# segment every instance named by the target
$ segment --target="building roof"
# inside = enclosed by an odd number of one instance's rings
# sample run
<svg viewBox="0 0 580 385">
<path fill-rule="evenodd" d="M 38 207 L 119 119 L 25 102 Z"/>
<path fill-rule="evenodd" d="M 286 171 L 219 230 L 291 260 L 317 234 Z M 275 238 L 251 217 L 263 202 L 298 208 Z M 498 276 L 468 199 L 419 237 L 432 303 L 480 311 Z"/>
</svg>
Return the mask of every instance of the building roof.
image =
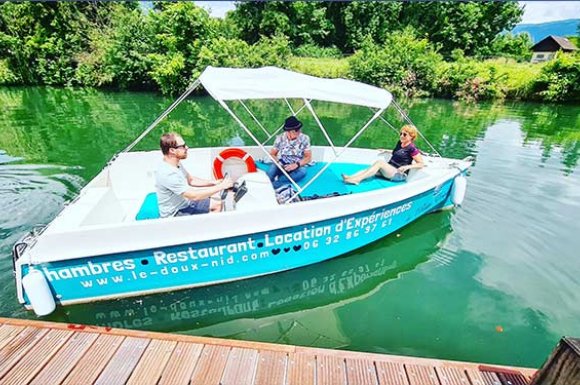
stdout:
<svg viewBox="0 0 580 385">
<path fill-rule="evenodd" d="M 567 51 L 573 51 L 578 49 L 574 44 L 567 39 L 559 36 L 550 35 L 537 43 L 532 47 L 532 51 L 543 50 L 545 49 L 546 43 L 554 42 L 560 49 Z"/>
</svg>

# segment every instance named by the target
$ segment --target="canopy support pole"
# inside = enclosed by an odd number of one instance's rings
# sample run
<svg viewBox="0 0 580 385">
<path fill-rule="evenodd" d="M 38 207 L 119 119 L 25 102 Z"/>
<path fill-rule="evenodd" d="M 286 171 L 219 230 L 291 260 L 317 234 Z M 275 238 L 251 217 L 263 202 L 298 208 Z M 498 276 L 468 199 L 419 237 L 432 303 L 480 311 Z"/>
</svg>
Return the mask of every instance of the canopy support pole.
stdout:
<svg viewBox="0 0 580 385">
<path fill-rule="evenodd" d="M 399 130 L 395 127 L 383 117 L 381 115 L 380 120 L 383 122 L 394 131 L 394 132 L 398 134 Z"/>
<path fill-rule="evenodd" d="M 262 150 L 270 159 L 274 164 L 278 164 L 277 160 L 276 160 L 257 139 L 252 133 L 237 116 L 229 107 L 223 100 L 217 100 L 220 104 L 247 133 Z M 298 184 L 294 181 L 283 167 L 279 167 L 280 170 L 298 190 L 299 187 Z"/>
<path fill-rule="evenodd" d="M 152 130 L 170 113 L 186 98 L 198 87 L 201 82 L 199 78 L 191 84 L 181 96 L 177 99 L 156 119 L 137 139 L 121 152 L 122 153 L 128 152 L 132 149 Z"/>
<path fill-rule="evenodd" d="M 264 127 L 260 122 L 253 114 L 246 105 L 241 99 L 238 99 L 238 101 L 245 109 L 252 118 L 263 131 L 266 135 L 267 136 L 271 135 L 270 134 Z"/>
<path fill-rule="evenodd" d="M 397 102 L 393 99 L 392 103 L 406 122 L 410 124 L 415 127 L 417 126 L 414 124 L 406 113 Z M 435 148 L 417 128 L 417 130 L 421 138 L 426 142 L 433 152 L 433 154 L 439 157 L 442 157 L 439 153 Z"/>
<path fill-rule="evenodd" d="M 309 101 L 305 99 L 303 99 L 306 106 L 311 113 L 319 127 L 323 133 L 331 147 L 335 155 L 337 154 L 337 151 L 333 143 L 326 130 L 320 121 Z"/>
<path fill-rule="evenodd" d="M 284 102 L 285 101 L 293 116 L 296 116 L 296 113 L 289 102 L 287 98 L 284 98 Z"/>
<path fill-rule="evenodd" d="M 381 116 L 385 109 L 379 109 L 371 118 L 345 145 L 339 153 L 335 153 L 334 159 L 329 162 L 307 182 L 303 187 L 299 187 L 296 193 L 288 199 L 285 203 L 288 203 L 301 193 L 315 181 L 322 173 L 326 171 L 335 160 L 339 158 L 358 137 L 369 127 L 371 123 Z"/>
</svg>

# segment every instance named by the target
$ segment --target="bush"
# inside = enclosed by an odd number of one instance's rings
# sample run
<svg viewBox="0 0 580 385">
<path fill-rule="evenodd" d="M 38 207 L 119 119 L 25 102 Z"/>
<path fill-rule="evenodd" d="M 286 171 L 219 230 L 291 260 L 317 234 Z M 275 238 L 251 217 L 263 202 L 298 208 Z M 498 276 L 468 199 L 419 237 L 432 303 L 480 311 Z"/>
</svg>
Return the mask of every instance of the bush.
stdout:
<svg viewBox="0 0 580 385">
<path fill-rule="evenodd" d="M 403 93 L 408 96 L 414 96 L 424 94 L 433 89 L 435 82 L 436 68 L 442 62 L 442 58 L 427 39 L 418 38 L 412 29 L 408 28 L 400 32 L 391 34 L 383 45 L 377 45 L 370 39 L 366 39 L 363 43 L 362 49 L 356 52 L 349 60 L 352 77 L 357 80 L 387 88 L 396 93 Z"/>
<path fill-rule="evenodd" d="M 201 73 L 207 66 L 238 67 L 282 66 L 287 62 L 290 51 L 287 39 L 283 35 L 270 38 L 263 38 L 254 45 L 250 45 L 241 40 L 237 39 L 218 38 L 211 40 L 209 44 L 201 48 L 197 62 L 197 72 Z"/>
<path fill-rule="evenodd" d="M 249 59 L 250 66 L 254 67 L 267 66 L 271 66 L 286 67 L 288 59 L 290 56 L 291 52 L 288 38 L 283 35 L 276 35 L 272 37 L 262 37 L 257 43 L 252 46 L 251 55 Z"/>
<path fill-rule="evenodd" d="M 149 75 L 151 60 L 148 56 L 151 50 L 151 42 L 149 26 L 141 10 L 129 10 L 114 3 L 119 9 L 111 17 L 110 23 L 104 28 L 90 30 L 87 34 L 90 42 L 89 50 L 75 56 L 78 63 L 75 78 L 79 84 L 98 87 L 105 86 L 116 86 L 122 89 L 150 89 L 151 79 Z"/>
<path fill-rule="evenodd" d="M 533 87 L 537 97 L 543 100 L 552 101 L 580 101 L 580 53 L 569 54 L 559 52 L 553 60 L 547 63 L 543 68 Z"/>
<path fill-rule="evenodd" d="M 522 33 L 514 36 L 510 33 L 497 35 L 489 47 L 483 47 L 479 49 L 479 54 L 482 56 L 491 56 L 509 58 L 522 62 L 530 61 L 532 54 L 531 48 L 533 45 L 530 35 L 526 33 Z"/>
<path fill-rule="evenodd" d="M 483 61 L 476 60 L 472 58 L 466 58 L 456 55 L 456 61 L 451 63 L 445 62 L 439 65 L 437 71 L 437 80 L 434 92 L 436 96 L 451 97 L 468 100 L 502 99 L 506 97 L 523 99 L 530 97 L 534 79 L 539 73 L 541 67 L 516 62 L 509 59 L 498 59 Z"/>
<path fill-rule="evenodd" d="M 315 58 L 293 57 L 289 59 L 289 69 L 298 72 L 314 76 L 326 78 L 350 78 L 350 69 L 348 59 L 324 58 Z"/>
<path fill-rule="evenodd" d="M 155 82 L 163 94 L 175 94 L 178 92 L 183 92 L 186 87 L 186 83 L 187 79 L 184 79 L 184 74 L 186 70 L 185 58 L 182 53 L 178 52 L 169 55 L 151 54 L 149 58 L 153 62 L 152 70 L 148 73 Z"/>
<path fill-rule="evenodd" d="M 18 79 L 17 78 L 15 74 L 11 71 L 6 60 L 0 60 L 0 84 L 3 85 L 8 85 L 16 83 Z"/>
<path fill-rule="evenodd" d="M 293 54 L 300 57 L 325 58 L 340 58 L 343 56 L 341 51 L 335 46 L 329 47 L 321 47 L 316 45 L 310 44 L 304 44 L 294 49 Z"/>
<path fill-rule="evenodd" d="M 208 66 L 225 67 L 244 67 L 248 65 L 250 46 L 244 41 L 237 39 L 229 39 L 221 37 L 214 39 L 207 45 L 202 47 L 198 56 L 197 67 L 198 73 Z"/>
</svg>

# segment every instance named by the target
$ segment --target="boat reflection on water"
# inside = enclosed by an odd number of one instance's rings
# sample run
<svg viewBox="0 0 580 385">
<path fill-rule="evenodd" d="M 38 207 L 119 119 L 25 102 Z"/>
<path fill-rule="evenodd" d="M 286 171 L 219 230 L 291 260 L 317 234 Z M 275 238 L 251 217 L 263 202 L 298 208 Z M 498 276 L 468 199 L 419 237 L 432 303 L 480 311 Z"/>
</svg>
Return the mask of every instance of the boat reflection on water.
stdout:
<svg viewBox="0 0 580 385">
<path fill-rule="evenodd" d="M 453 212 L 446 211 L 428 215 L 407 226 L 396 233 L 368 246 L 339 258 L 302 268 L 257 278 L 219 285 L 160 294 L 64 307 L 47 318 L 54 321 L 133 329 L 170 332 L 187 332 L 238 319 L 256 319 L 321 307 L 365 297 L 390 280 L 396 279 L 429 259 L 430 255 L 439 248 L 441 243 L 451 231 L 450 219 Z"/>
</svg>

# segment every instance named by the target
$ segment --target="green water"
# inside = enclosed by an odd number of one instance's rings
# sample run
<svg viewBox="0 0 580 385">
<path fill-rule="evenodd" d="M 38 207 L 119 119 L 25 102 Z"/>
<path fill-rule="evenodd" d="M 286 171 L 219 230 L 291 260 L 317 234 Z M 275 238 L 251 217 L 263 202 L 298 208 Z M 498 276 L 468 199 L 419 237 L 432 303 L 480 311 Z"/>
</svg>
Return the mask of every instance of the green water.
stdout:
<svg viewBox="0 0 580 385">
<path fill-rule="evenodd" d="M 468 179 L 468 193 L 462 209 L 429 215 L 377 243 L 335 260 L 288 272 L 230 284 L 153 296 L 67 307 L 46 318 L 52 320 L 312 346 L 535 367 L 540 365 L 562 335 L 580 336 L 580 174 L 578 164 L 580 149 L 580 107 L 519 103 L 501 105 L 483 104 L 471 105 L 439 100 L 423 100 L 404 104 L 412 118 L 443 156 L 462 158 L 471 154 L 477 159 Z M 172 101 L 152 94 L 33 88 L 3 88 L 0 97 L 0 317 L 36 318 L 17 304 L 10 252 L 12 244 L 33 226 L 49 222 L 115 153 L 127 146 Z M 185 103 L 136 148 L 155 149 L 162 130 L 179 130 L 190 145 L 211 146 L 251 141 L 210 98 L 196 98 Z M 343 144 L 372 113 L 366 109 L 318 103 L 314 106 L 338 145 Z M 397 136 L 379 121 L 355 143 L 358 147 L 392 147 Z M 283 103 L 250 103 L 250 107 L 269 130 L 275 128 L 287 114 Z M 303 119 L 314 144 L 327 144 L 312 118 Z M 233 106 L 246 121 L 251 120 L 239 105 Z M 429 149 L 425 141 L 417 142 L 422 149 Z"/>
</svg>

